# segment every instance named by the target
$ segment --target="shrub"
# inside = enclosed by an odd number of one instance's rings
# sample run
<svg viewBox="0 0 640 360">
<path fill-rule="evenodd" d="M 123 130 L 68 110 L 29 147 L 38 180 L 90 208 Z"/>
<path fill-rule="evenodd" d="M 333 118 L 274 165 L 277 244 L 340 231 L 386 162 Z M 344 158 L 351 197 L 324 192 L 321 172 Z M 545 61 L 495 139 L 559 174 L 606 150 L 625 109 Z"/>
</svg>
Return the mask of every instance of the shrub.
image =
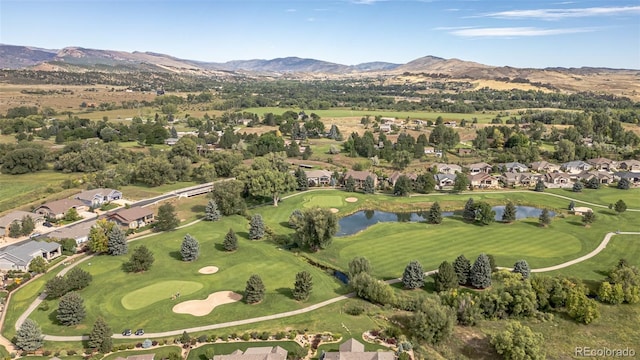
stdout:
<svg viewBox="0 0 640 360">
<path fill-rule="evenodd" d="M 365 308 L 363 305 L 359 304 L 350 304 L 352 305 L 348 305 L 345 309 L 345 312 L 350 315 L 355 316 L 361 315 L 361 314 L 365 312 Z"/>
<path fill-rule="evenodd" d="M 244 333 L 241 338 L 243 339 L 241 340 L 248 341 L 251 339 L 251 335 L 248 333 Z"/>
<path fill-rule="evenodd" d="M 208 338 L 208 336 L 206 335 L 202 335 L 197 338 L 197 340 L 198 342 L 203 343 L 207 342 Z"/>
</svg>

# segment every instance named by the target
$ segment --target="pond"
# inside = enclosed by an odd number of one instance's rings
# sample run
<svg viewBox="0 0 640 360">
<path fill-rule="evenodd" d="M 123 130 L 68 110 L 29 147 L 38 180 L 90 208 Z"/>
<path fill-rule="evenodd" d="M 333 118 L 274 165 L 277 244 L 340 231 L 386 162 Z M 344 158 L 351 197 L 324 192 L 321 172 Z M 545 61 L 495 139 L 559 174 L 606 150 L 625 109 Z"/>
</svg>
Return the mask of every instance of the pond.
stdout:
<svg viewBox="0 0 640 360">
<path fill-rule="evenodd" d="M 396 213 L 387 212 L 375 210 L 362 210 L 348 216 L 344 217 L 339 220 L 339 229 L 335 236 L 346 236 L 355 234 L 379 222 L 418 222 L 425 221 L 428 212 Z M 537 218 L 541 214 L 542 210 L 534 207 L 522 206 L 516 206 L 516 218 L 520 219 L 533 217 Z M 496 206 L 492 208 L 496 213 L 495 220 L 500 221 L 504 210 L 504 206 Z M 455 212 L 442 212 L 442 217 L 447 217 L 452 216 Z M 549 215 L 552 217 L 556 214 L 550 210 Z"/>
</svg>

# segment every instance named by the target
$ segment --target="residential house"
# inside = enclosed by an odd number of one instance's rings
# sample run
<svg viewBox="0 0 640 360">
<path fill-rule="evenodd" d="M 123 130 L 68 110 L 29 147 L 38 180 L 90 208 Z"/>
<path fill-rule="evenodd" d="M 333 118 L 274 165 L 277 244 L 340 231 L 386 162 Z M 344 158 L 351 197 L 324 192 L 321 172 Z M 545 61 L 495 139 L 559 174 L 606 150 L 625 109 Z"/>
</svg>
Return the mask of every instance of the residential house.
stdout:
<svg viewBox="0 0 640 360">
<path fill-rule="evenodd" d="M 498 169 L 503 172 L 526 172 L 530 169 L 527 166 L 521 163 L 517 162 L 510 162 L 506 163 L 501 163 L 497 165 Z"/>
<path fill-rule="evenodd" d="M 16 210 L 9 213 L 1 217 L 0 218 L 0 238 L 8 235 L 10 231 L 10 228 L 13 223 L 17 223 L 22 224 L 22 219 L 25 217 L 30 217 L 33 221 L 35 226 L 40 226 L 44 223 L 45 219 L 42 215 L 23 211 Z"/>
<path fill-rule="evenodd" d="M 18 245 L 12 245 L 5 248 L 0 252 L 0 270 L 20 270 L 24 271 L 28 269 L 30 262 L 35 258 L 39 256 L 49 261 L 61 255 L 61 245 L 55 242 L 44 242 L 32 240 Z"/>
<path fill-rule="evenodd" d="M 355 181 L 357 190 L 364 188 L 364 184 L 367 177 L 371 176 L 374 182 L 374 187 L 377 187 L 378 183 L 378 179 L 376 175 L 368 171 L 360 171 L 350 170 L 345 173 L 344 178 L 345 184 L 347 180 L 351 176 Z"/>
<path fill-rule="evenodd" d="M 413 173 L 404 174 L 396 171 L 390 175 L 388 179 L 389 183 L 391 186 L 395 186 L 396 181 L 403 175 L 407 176 L 410 180 L 415 181 L 417 180 L 417 174 Z"/>
<path fill-rule="evenodd" d="M 381 124 L 394 124 L 396 120 L 396 118 L 390 117 L 382 117 L 380 120 Z"/>
<path fill-rule="evenodd" d="M 580 180 L 585 181 L 589 181 L 593 178 L 597 178 L 599 183 L 604 184 L 609 184 L 614 182 L 614 176 L 605 171 L 588 171 L 577 175 L 577 179 Z"/>
<path fill-rule="evenodd" d="M 447 121 L 443 123 L 445 124 L 444 125 L 448 127 L 457 127 L 457 122 L 455 121 Z"/>
<path fill-rule="evenodd" d="M 173 146 L 180 140 L 177 138 L 168 138 L 164 140 L 164 144 L 166 145 Z"/>
<path fill-rule="evenodd" d="M 546 173 L 542 179 L 546 184 L 557 185 L 554 187 L 562 187 L 566 186 L 571 183 L 571 179 L 569 175 L 570 174 L 562 173 L 558 172 L 558 173 Z"/>
<path fill-rule="evenodd" d="M 632 160 L 626 160 L 619 162 L 618 167 L 619 170 L 623 170 L 632 172 L 636 172 L 640 171 L 640 161 L 631 159 Z"/>
<path fill-rule="evenodd" d="M 560 169 L 570 174 L 576 174 L 581 173 L 581 172 L 590 170 L 593 166 L 583 161 L 579 160 L 575 161 L 568 162 L 561 164 Z"/>
<path fill-rule="evenodd" d="M 522 186 L 527 187 L 535 185 L 539 179 L 543 178 L 543 175 L 530 173 L 505 172 L 500 178 L 506 186 Z"/>
<path fill-rule="evenodd" d="M 382 132 L 390 132 L 391 130 L 391 125 L 389 124 L 382 124 L 379 126 L 379 130 Z"/>
<path fill-rule="evenodd" d="M 122 193 L 117 190 L 105 188 L 98 188 L 96 189 L 84 191 L 74 197 L 81 201 L 91 208 L 96 208 L 102 205 L 122 198 Z"/>
<path fill-rule="evenodd" d="M 321 360 L 395 360 L 395 353 L 392 351 L 380 351 L 366 352 L 363 344 L 353 338 L 346 341 L 339 346 L 339 351 L 335 352 L 325 352 L 318 358 Z"/>
<path fill-rule="evenodd" d="M 458 148 L 458 155 L 463 157 L 472 155 L 473 153 L 473 149 L 467 148 Z"/>
<path fill-rule="evenodd" d="M 432 165 L 432 168 L 436 168 L 436 169 L 438 173 L 447 174 L 451 174 L 462 173 L 462 167 L 458 165 L 452 164 L 436 163 Z"/>
<path fill-rule="evenodd" d="M 600 158 L 588 159 L 587 162 L 588 164 L 592 165 L 594 169 L 598 170 L 611 171 L 615 170 L 617 165 L 616 161 L 607 158 L 599 157 Z"/>
<path fill-rule="evenodd" d="M 616 172 L 612 175 L 614 175 L 614 181 L 619 181 L 619 180 L 624 178 L 628 179 L 631 183 L 635 183 L 636 184 L 640 183 L 640 172 Z"/>
<path fill-rule="evenodd" d="M 287 360 L 288 351 L 278 345 L 273 347 L 255 347 L 247 348 L 244 352 L 240 350 L 237 350 L 232 353 L 228 355 L 214 355 L 213 360 Z"/>
<path fill-rule="evenodd" d="M 323 186 L 327 186 L 331 185 L 331 180 L 333 175 L 331 171 L 325 170 L 312 170 L 308 171 L 304 171 L 307 178 L 308 184 L 310 187 Z"/>
<path fill-rule="evenodd" d="M 93 220 L 80 222 L 76 224 L 69 226 L 59 228 L 45 235 L 48 236 L 47 237 L 58 240 L 70 238 L 75 240 L 77 245 L 80 245 L 88 241 L 88 237 L 91 229 L 96 223 L 96 219 Z"/>
<path fill-rule="evenodd" d="M 483 172 L 482 172 L 471 175 L 468 175 L 469 182 L 472 188 L 497 188 L 500 184 L 498 178 L 495 177 Z"/>
<path fill-rule="evenodd" d="M 121 209 L 107 216 L 109 219 L 115 222 L 120 226 L 127 229 L 136 229 L 145 226 L 150 223 L 154 221 L 154 214 L 152 209 L 143 207 L 134 207 L 127 209 Z"/>
<path fill-rule="evenodd" d="M 35 213 L 43 216 L 49 219 L 60 219 L 64 218 L 67 212 L 72 208 L 79 212 L 89 210 L 89 208 L 86 204 L 81 201 L 77 199 L 62 199 L 43 204 L 38 207 L 34 210 Z"/>
<path fill-rule="evenodd" d="M 541 173 L 555 172 L 559 172 L 560 170 L 560 166 L 556 164 L 550 163 L 546 161 L 537 161 L 539 162 L 534 162 L 530 164 L 531 171 L 532 170 Z"/>
<path fill-rule="evenodd" d="M 443 174 L 439 173 L 434 175 L 434 178 L 436 183 L 436 187 L 441 190 L 448 187 L 452 187 L 454 185 L 457 175 L 455 174 Z"/>
<path fill-rule="evenodd" d="M 480 173 L 484 173 L 488 174 L 491 173 L 492 169 L 492 165 L 488 164 L 484 162 L 480 162 L 482 163 L 478 163 L 470 164 L 466 166 L 469 170 L 469 174 L 474 175 Z"/>
</svg>

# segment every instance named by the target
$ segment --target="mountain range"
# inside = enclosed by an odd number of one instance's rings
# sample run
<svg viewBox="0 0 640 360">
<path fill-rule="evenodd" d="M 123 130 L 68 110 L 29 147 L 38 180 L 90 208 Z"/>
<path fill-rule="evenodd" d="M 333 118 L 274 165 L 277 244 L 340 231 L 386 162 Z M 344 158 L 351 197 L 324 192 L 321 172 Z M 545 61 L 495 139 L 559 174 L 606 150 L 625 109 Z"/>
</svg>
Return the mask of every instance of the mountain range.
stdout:
<svg viewBox="0 0 640 360">
<path fill-rule="evenodd" d="M 0 69 L 27 69 L 49 71 L 83 72 L 87 71 L 120 72 L 167 72 L 179 74 L 216 75 L 242 74 L 252 76 L 311 78 L 326 78 L 378 76 L 382 75 L 392 77 L 396 82 L 419 81 L 425 77 L 470 81 L 485 81 L 480 86 L 494 87 L 494 82 L 530 85 L 534 88 L 546 88 L 552 90 L 577 91 L 597 91 L 640 98 L 640 70 L 583 67 L 579 68 L 518 68 L 506 66 L 497 67 L 464 60 L 425 56 L 403 64 L 383 62 L 371 62 L 354 65 L 346 65 L 308 58 L 290 57 L 271 59 L 235 60 L 222 63 L 188 60 L 164 54 L 149 52 L 105 50 L 71 47 L 60 49 L 47 49 L 25 46 L 0 44 Z"/>
</svg>

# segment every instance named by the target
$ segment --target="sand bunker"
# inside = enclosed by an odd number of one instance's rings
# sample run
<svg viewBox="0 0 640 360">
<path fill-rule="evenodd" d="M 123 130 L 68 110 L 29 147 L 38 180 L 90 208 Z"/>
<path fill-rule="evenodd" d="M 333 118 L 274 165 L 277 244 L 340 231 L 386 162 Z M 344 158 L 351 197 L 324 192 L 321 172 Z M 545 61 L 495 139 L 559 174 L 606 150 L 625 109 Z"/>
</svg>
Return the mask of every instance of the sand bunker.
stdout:
<svg viewBox="0 0 640 360">
<path fill-rule="evenodd" d="M 215 266 L 207 266 L 207 267 L 200 268 L 198 272 L 202 274 L 213 274 L 217 272 L 218 272 L 219 268 Z"/>
<path fill-rule="evenodd" d="M 349 197 L 344 200 L 349 203 L 354 203 L 358 201 L 358 198 L 353 197 Z"/>
<path fill-rule="evenodd" d="M 339 211 L 339 209 L 335 208 L 330 208 L 330 211 L 333 213 L 338 213 Z"/>
<path fill-rule="evenodd" d="M 203 316 L 207 315 L 217 306 L 239 301 L 242 299 L 242 295 L 231 291 L 221 291 L 210 294 L 205 300 L 194 300 L 188 301 L 178 304 L 173 307 L 173 312 L 180 314 L 189 314 L 195 316 Z"/>
</svg>

